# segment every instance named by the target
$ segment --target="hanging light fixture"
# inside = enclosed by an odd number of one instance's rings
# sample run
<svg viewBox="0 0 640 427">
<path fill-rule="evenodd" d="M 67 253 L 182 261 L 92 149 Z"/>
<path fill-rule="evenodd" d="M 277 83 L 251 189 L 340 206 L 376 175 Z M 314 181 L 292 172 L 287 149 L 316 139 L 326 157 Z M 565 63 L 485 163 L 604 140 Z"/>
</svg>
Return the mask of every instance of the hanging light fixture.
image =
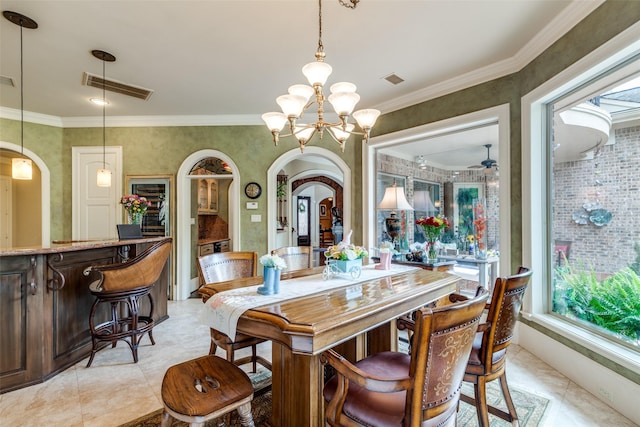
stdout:
<svg viewBox="0 0 640 427">
<path fill-rule="evenodd" d="M 105 120 L 106 112 L 106 106 L 107 102 L 105 93 L 106 89 L 106 77 L 105 68 L 106 62 L 113 62 L 117 59 L 111 54 L 101 50 L 92 50 L 92 55 L 102 61 L 103 70 L 102 87 L 102 134 L 103 156 L 103 167 L 97 171 L 97 186 L 102 187 L 110 187 L 112 174 L 110 170 L 106 168 L 106 124 Z"/>
<path fill-rule="evenodd" d="M 38 24 L 33 20 L 21 14 L 10 11 L 3 11 L 3 16 L 8 20 L 20 27 L 20 105 L 21 117 L 20 121 L 21 125 L 20 131 L 21 155 L 24 156 L 24 103 L 23 48 L 23 28 L 34 29 L 38 28 Z M 32 161 L 27 158 L 12 158 L 12 178 L 19 180 L 32 180 Z"/>
<path fill-rule="evenodd" d="M 316 61 L 305 65 L 302 70 L 310 85 L 298 84 L 289 87 L 288 94 L 280 96 L 275 100 L 283 111 L 264 113 L 262 117 L 273 136 L 274 145 L 278 144 L 279 137 L 295 136 L 299 141 L 301 152 L 317 131 L 321 140 L 325 129 L 340 146 L 344 153 L 346 139 L 351 135 L 363 135 L 365 142 L 369 139 L 371 130 L 381 112 L 374 109 L 365 109 L 352 112 L 360 98 L 356 91 L 356 87 L 353 83 L 343 82 L 335 83 L 330 88 L 331 93 L 326 99 L 323 93 L 323 87 L 332 71 L 332 67 L 324 61 L 325 55 L 322 40 L 322 1 L 319 0 L 319 37 L 317 51 L 315 55 Z M 296 122 L 313 103 L 317 104 L 317 122 L 306 124 Z M 332 123 L 324 121 L 324 103 L 327 99 L 339 117 L 339 122 Z M 347 2 L 339 0 L 340 4 L 349 8 L 355 8 L 359 0 L 351 0 Z M 354 131 L 355 125 L 348 122 L 350 114 L 354 118 L 362 131 Z M 288 121 L 290 133 L 285 135 L 279 135 Z"/>
<path fill-rule="evenodd" d="M 422 170 L 424 170 L 428 167 L 427 166 L 426 160 L 423 155 L 418 155 L 420 156 L 416 156 L 416 161 L 418 164 L 418 168 Z"/>
</svg>

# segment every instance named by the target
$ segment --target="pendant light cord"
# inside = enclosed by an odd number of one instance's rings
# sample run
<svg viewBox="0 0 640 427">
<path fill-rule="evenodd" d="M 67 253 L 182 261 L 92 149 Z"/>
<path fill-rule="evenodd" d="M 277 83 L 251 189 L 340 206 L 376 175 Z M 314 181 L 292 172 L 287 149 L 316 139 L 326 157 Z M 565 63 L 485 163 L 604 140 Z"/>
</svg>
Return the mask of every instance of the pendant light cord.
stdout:
<svg viewBox="0 0 640 427">
<path fill-rule="evenodd" d="M 105 131 L 106 124 L 105 120 L 106 110 L 106 99 L 105 88 L 106 84 L 105 80 L 106 76 L 105 67 L 105 58 L 103 53 L 103 79 L 102 83 L 103 89 L 102 107 L 103 123 L 103 130 L 102 134 L 103 138 L 103 169 L 106 169 L 106 136 Z"/>
<path fill-rule="evenodd" d="M 322 40 L 322 4 L 321 0 L 319 0 L 319 33 L 318 48 L 318 52 L 324 52 Z"/>
<path fill-rule="evenodd" d="M 20 96 L 21 120 L 21 155 L 24 155 L 24 93 L 23 60 L 23 21 L 24 20 L 20 19 L 20 86 Z"/>
</svg>

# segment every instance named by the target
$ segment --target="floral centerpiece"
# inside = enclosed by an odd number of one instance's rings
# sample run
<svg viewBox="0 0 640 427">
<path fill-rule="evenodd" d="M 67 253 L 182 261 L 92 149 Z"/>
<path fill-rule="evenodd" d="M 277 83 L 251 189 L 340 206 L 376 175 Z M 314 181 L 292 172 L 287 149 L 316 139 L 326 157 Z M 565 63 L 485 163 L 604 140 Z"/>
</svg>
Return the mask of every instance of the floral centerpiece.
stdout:
<svg viewBox="0 0 640 427">
<path fill-rule="evenodd" d="M 257 289 L 257 293 L 264 295 L 270 295 L 279 293 L 279 288 L 281 273 L 281 271 L 287 268 L 285 260 L 277 254 L 266 254 L 261 256 L 259 261 L 263 266 L 263 275 L 264 285 Z"/>
<path fill-rule="evenodd" d="M 130 223 L 135 224 L 141 224 L 142 220 L 142 216 L 146 214 L 147 209 L 151 206 L 150 202 L 144 197 L 141 197 L 136 194 L 126 195 L 121 198 L 120 203 L 122 204 L 128 215 Z"/>
<path fill-rule="evenodd" d="M 286 262 L 283 258 L 276 254 L 266 254 L 261 256 L 259 261 L 264 267 L 268 268 L 272 268 L 282 270 L 287 268 Z"/>
<path fill-rule="evenodd" d="M 344 261 L 352 260 L 361 259 L 368 256 L 368 253 L 365 248 L 348 243 L 341 243 L 334 245 L 328 247 L 324 254 L 327 259 L 339 260 Z"/>
<path fill-rule="evenodd" d="M 447 218 L 437 215 L 439 216 L 422 217 L 416 220 L 416 224 L 423 227 L 423 229 L 427 238 L 428 246 L 427 257 L 429 261 L 434 262 L 437 258 L 437 254 L 435 244 L 446 228 L 450 227 L 451 224 Z"/>
<path fill-rule="evenodd" d="M 362 258 L 368 257 L 368 253 L 365 248 L 350 243 L 349 239 L 346 239 L 338 244 L 328 247 L 324 254 L 326 259 L 329 264 L 334 264 L 337 269 L 343 272 L 350 272 L 362 266 Z"/>
</svg>

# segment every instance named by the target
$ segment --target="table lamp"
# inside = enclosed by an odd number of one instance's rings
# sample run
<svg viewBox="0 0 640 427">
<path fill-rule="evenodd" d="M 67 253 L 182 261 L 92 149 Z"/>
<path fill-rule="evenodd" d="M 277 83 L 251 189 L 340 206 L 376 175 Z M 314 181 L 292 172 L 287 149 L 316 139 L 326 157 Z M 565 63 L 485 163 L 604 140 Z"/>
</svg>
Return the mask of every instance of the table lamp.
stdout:
<svg viewBox="0 0 640 427">
<path fill-rule="evenodd" d="M 393 185 L 385 189 L 385 193 L 382 200 L 377 207 L 377 209 L 384 210 L 391 210 L 390 216 L 385 219 L 387 234 L 395 241 L 398 237 L 401 231 L 401 223 L 400 218 L 397 217 L 395 210 L 413 210 L 413 208 L 408 202 L 405 196 L 403 187 L 397 187 L 395 179 Z"/>
</svg>

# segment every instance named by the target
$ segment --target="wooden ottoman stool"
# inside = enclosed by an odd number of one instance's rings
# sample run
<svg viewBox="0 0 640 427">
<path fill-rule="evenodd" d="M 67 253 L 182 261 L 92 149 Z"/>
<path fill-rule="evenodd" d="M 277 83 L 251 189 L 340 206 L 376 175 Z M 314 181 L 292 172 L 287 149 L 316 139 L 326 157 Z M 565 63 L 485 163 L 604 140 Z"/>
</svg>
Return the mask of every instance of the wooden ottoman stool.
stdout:
<svg viewBox="0 0 640 427">
<path fill-rule="evenodd" d="M 243 426 L 255 427 L 251 412 L 251 402 L 253 398 L 253 385 L 245 372 L 234 364 L 214 355 L 209 355 L 181 363 L 173 366 L 168 369 L 163 379 L 161 393 L 164 406 L 162 421 L 162 427 L 171 426 L 171 417 L 188 423 L 192 426 L 200 426 L 209 420 L 220 417 L 237 409 L 240 421 Z"/>
</svg>

